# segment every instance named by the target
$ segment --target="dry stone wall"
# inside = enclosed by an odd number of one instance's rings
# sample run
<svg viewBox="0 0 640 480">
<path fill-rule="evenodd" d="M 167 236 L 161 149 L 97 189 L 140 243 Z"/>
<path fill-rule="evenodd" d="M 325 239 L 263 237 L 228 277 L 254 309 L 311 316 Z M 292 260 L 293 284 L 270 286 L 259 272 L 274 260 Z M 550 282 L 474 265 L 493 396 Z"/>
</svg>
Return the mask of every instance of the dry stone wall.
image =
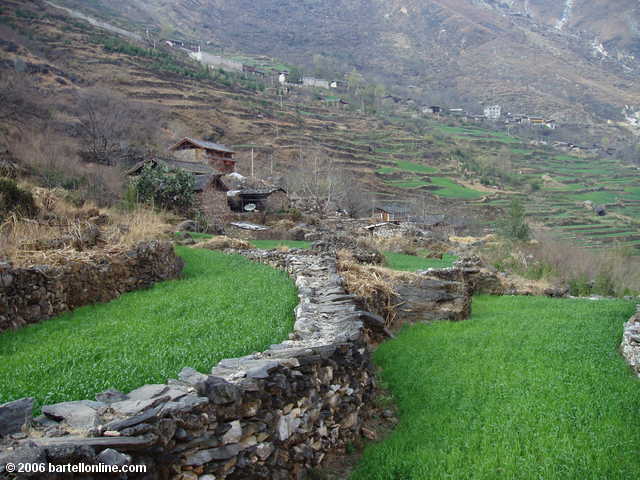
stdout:
<svg viewBox="0 0 640 480">
<path fill-rule="evenodd" d="M 621 347 L 621 352 L 635 373 L 640 377 L 640 306 L 637 306 L 637 312 L 624 326 L 623 337 Z"/>
<path fill-rule="evenodd" d="M 320 254 L 248 252 L 252 259 L 286 268 L 298 286 L 299 303 L 295 312 L 295 325 L 289 339 L 262 352 L 239 358 L 223 360 L 207 374 L 184 368 L 177 379 L 158 385 L 147 385 L 126 394 L 112 390 L 98 395 L 95 399 L 44 406 L 42 416 L 30 421 L 31 399 L 23 399 L 0 407 L 0 478 L 8 477 L 2 466 L 9 462 L 28 462 L 146 465 L 146 474 L 129 474 L 124 478 L 188 480 L 237 479 L 302 479 L 308 470 L 320 463 L 329 451 L 343 446 L 359 435 L 362 422 L 366 417 L 375 385 L 369 353 L 363 337 L 363 322 L 368 313 L 358 310 L 353 297 L 345 292 L 333 256 Z M 92 474 L 83 476 L 86 480 L 115 477 Z M 65 478 L 61 475 L 36 474 L 37 478 Z M 25 418 L 31 426 L 26 435 Z"/>
<path fill-rule="evenodd" d="M 142 243 L 127 251 L 110 254 L 102 253 L 88 256 L 78 260 L 70 260 L 61 266 L 33 266 L 26 268 L 14 267 L 9 263 L 0 263 L 0 332 L 39 322 L 80 306 L 112 300 L 125 292 L 148 287 L 156 282 L 177 277 L 183 269 L 183 260 L 176 255 L 171 242 L 153 241 Z"/>
</svg>

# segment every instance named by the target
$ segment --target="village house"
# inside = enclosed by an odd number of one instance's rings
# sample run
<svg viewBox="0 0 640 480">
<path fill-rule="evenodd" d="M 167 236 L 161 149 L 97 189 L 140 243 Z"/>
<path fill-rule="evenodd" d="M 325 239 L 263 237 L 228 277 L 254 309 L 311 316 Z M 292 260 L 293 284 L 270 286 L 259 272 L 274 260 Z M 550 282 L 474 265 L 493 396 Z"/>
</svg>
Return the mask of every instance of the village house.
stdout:
<svg viewBox="0 0 640 480">
<path fill-rule="evenodd" d="M 501 106 L 499 105 L 493 105 L 489 106 L 484 107 L 484 117 L 490 120 L 496 120 L 500 119 L 501 115 Z"/>
<path fill-rule="evenodd" d="M 321 88 L 329 89 L 330 88 L 329 81 L 322 79 L 314 78 L 316 77 L 303 76 L 302 81 L 303 86 L 307 86 Z"/>
<path fill-rule="evenodd" d="M 409 205 L 399 204 L 386 204 L 375 207 L 374 217 L 381 222 L 401 222 L 406 221 L 411 214 L 411 209 Z"/>
<path fill-rule="evenodd" d="M 271 213 L 283 212 L 289 209 L 290 203 L 287 193 L 284 189 L 277 187 L 271 187 L 269 188 L 247 188 L 239 190 L 228 190 L 227 195 L 228 203 L 231 209 L 236 212 L 255 211 L 261 211 Z"/>
<path fill-rule="evenodd" d="M 231 173 L 235 171 L 236 160 L 233 159 L 234 151 L 223 145 L 208 141 L 198 140 L 192 138 L 186 137 L 168 149 L 179 159 L 188 162 L 203 163 L 208 165 L 217 171 L 223 174 Z"/>
</svg>

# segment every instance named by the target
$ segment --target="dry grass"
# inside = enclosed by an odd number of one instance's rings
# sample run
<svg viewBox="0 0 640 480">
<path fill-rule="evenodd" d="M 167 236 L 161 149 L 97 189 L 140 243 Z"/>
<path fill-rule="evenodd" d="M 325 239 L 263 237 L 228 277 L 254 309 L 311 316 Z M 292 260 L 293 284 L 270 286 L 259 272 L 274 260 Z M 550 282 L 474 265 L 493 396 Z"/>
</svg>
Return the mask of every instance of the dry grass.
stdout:
<svg viewBox="0 0 640 480">
<path fill-rule="evenodd" d="M 408 235 L 397 235 L 386 237 L 371 236 L 367 236 L 358 238 L 357 244 L 362 247 L 381 251 L 399 253 L 416 256 L 419 255 L 421 250 L 427 250 L 433 253 L 440 254 L 448 252 L 452 246 L 444 242 L 430 238 L 424 238 Z"/>
<path fill-rule="evenodd" d="M 163 212 L 157 212 L 151 209 L 139 208 L 129 213 L 117 213 L 111 216 L 107 236 L 109 243 L 129 246 L 147 240 L 162 237 L 172 230 L 170 223 L 171 215 Z"/>
<path fill-rule="evenodd" d="M 339 250 L 337 254 L 338 268 L 345 282 L 345 287 L 348 292 L 358 296 L 363 300 L 365 308 L 382 316 L 385 320 L 386 327 L 394 326 L 397 315 L 397 310 L 401 303 L 395 288 L 395 283 L 399 280 L 410 281 L 415 279 L 416 275 L 406 272 L 399 272 L 380 267 L 358 264 L 348 250 Z"/>
<path fill-rule="evenodd" d="M 100 209 L 89 202 L 80 207 L 75 206 L 67 200 L 64 190 L 58 189 L 31 188 L 40 211 L 38 218 L 33 219 L 21 218 L 15 215 L 8 217 L 0 226 L 0 259 L 10 260 L 17 264 L 38 263 L 56 263 L 58 255 L 72 259 L 79 251 L 127 248 L 139 242 L 164 237 L 171 229 L 171 215 L 142 208 L 126 213 L 111 209 Z"/>
<path fill-rule="evenodd" d="M 570 242 L 558 240 L 543 232 L 537 232 L 535 241 L 525 243 L 497 242 L 486 246 L 481 252 L 484 261 L 512 274 L 516 274 L 530 280 L 540 280 L 569 285 L 572 294 L 577 295 L 599 294 L 609 296 L 619 296 L 640 293 L 640 258 L 634 255 L 633 250 L 628 248 L 612 248 L 604 250 L 592 250 L 580 247 Z"/>
<path fill-rule="evenodd" d="M 207 240 L 193 245 L 193 248 L 198 248 L 212 250 L 223 250 L 228 248 L 237 249 L 250 249 L 252 248 L 251 244 L 245 241 L 240 239 L 223 236 L 217 236 Z"/>
</svg>

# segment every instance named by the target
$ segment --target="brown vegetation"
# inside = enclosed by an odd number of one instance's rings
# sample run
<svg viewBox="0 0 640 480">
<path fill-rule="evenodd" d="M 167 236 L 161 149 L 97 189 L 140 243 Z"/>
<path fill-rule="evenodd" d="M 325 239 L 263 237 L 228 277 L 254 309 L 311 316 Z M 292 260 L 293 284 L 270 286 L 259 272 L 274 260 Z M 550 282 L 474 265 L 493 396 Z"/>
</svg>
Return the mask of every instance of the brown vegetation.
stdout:
<svg viewBox="0 0 640 480">
<path fill-rule="evenodd" d="M 194 248 L 206 249 L 211 250 L 223 250 L 228 248 L 237 249 L 250 249 L 252 248 L 251 244 L 243 240 L 229 237 L 225 236 L 217 236 L 207 240 L 193 245 Z"/>
<path fill-rule="evenodd" d="M 537 232 L 534 241 L 524 243 L 518 242 L 498 241 L 487 245 L 481 252 L 484 261 L 503 271 L 514 273 L 531 280 L 543 280 L 566 285 L 572 295 L 590 295 L 619 296 L 637 294 L 640 290 L 640 260 L 630 248 L 615 248 L 598 251 L 580 247 L 570 242 L 559 240 L 544 232 Z"/>
</svg>

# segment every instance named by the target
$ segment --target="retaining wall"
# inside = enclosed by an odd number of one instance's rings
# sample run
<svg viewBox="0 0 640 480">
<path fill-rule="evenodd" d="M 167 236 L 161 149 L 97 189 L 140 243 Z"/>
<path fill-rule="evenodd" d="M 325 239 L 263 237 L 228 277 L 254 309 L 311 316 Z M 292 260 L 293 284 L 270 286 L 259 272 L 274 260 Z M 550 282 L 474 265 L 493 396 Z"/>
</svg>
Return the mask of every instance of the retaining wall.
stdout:
<svg viewBox="0 0 640 480">
<path fill-rule="evenodd" d="M 169 242 L 152 241 L 143 243 L 128 251 L 109 254 L 103 253 L 87 256 L 77 260 L 71 259 L 61 266 L 33 266 L 26 268 L 14 267 L 8 263 L 0 263 L 0 331 L 19 328 L 28 324 L 39 322 L 80 306 L 112 300 L 125 292 L 148 287 L 156 282 L 177 277 L 183 268 L 183 261 L 174 252 L 173 245 Z"/>
<path fill-rule="evenodd" d="M 628 320 L 624 326 L 623 337 L 621 345 L 621 350 L 622 354 L 636 374 L 640 377 L 640 304 L 637 308 L 637 313 Z"/>
<path fill-rule="evenodd" d="M 352 296 L 345 293 L 333 256 L 296 253 L 249 252 L 252 259 L 285 267 L 295 280 L 300 301 L 295 312 L 295 326 L 289 339 L 262 352 L 239 358 L 223 360 L 209 373 L 200 373 L 185 367 L 177 379 L 161 385 L 147 385 L 126 394 L 111 391 L 96 395 L 96 401 L 69 402 L 43 407 L 44 416 L 30 421 L 31 399 L 25 399 L 0 406 L 0 477 L 5 463 L 29 462 L 146 465 L 146 474 L 129 474 L 123 478 L 190 480 L 237 479 L 280 479 L 303 478 L 308 470 L 319 464 L 329 451 L 345 445 L 359 435 L 362 422 L 367 416 L 374 385 L 372 366 L 363 334 L 363 322 L 369 314 L 358 310 Z M 84 479 L 117 478 L 112 475 L 87 474 Z M 67 478 L 62 475 L 37 473 L 36 478 Z"/>
</svg>

